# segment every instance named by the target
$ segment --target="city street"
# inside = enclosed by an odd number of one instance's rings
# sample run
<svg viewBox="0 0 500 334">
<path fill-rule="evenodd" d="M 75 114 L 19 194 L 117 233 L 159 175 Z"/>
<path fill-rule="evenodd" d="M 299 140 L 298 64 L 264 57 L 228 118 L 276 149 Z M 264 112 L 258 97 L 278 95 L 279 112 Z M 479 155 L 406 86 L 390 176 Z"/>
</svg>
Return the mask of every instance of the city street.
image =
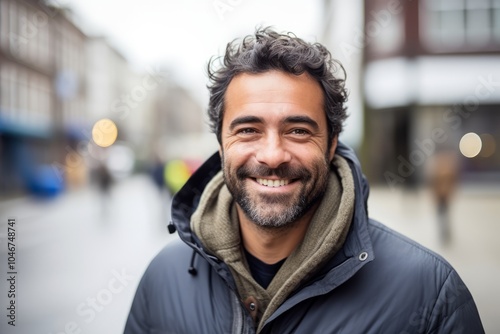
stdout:
<svg viewBox="0 0 500 334">
<path fill-rule="evenodd" d="M 139 175 L 123 181 L 113 187 L 109 197 L 105 197 L 95 188 L 87 188 L 70 192 L 54 200 L 41 202 L 30 199 L 22 199 L 0 202 L 0 278 L 0 304 L 3 311 L 0 332 L 7 334 L 13 333 L 34 334 L 86 333 L 93 334 L 122 332 L 135 289 L 145 268 L 153 256 L 172 238 L 165 229 L 169 213 L 167 205 L 169 198 L 160 199 L 159 192 L 147 176 Z M 452 241 L 446 246 L 439 243 L 436 220 L 431 199 L 425 190 L 411 192 L 374 187 L 369 201 L 370 215 L 441 254 L 455 267 L 475 297 L 487 333 L 500 333 L 500 319 L 497 314 L 500 307 L 500 262 L 496 256 L 500 251 L 500 244 L 496 239 L 500 231 L 500 190 L 463 188 L 456 195 L 452 207 Z M 11 287 L 8 278 L 7 229 L 8 218 L 15 218 L 15 262 L 16 276 L 15 285 L 16 327 L 8 326 L 6 316 L 10 300 L 6 294 Z"/>
<path fill-rule="evenodd" d="M 28 199 L 0 203 L 1 221 L 0 228 L 1 242 L 0 261 L 1 274 L 0 295 L 3 314 L 8 306 L 6 277 L 7 269 L 7 252 L 6 235 L 8 218 L 16 217 L 16 266 L 17 271 L 16 294 L 16 328 L 7 325 L 7 318 L 2 314 L 0 333 L 39 333 L 43 334 L 76 333 L 121 333 L 138 281 L 151 258 L 172 238 L 165 229 L 166 211 L 162 211 L 158 190 L 147 176 L 137 176 L 115 185 L 107 199 L 95 189 L 89 188 L 68 193 L 52 201 L 39 202 Z M 105 200 L 105 205 L 100 200 Z"/>
</svg>

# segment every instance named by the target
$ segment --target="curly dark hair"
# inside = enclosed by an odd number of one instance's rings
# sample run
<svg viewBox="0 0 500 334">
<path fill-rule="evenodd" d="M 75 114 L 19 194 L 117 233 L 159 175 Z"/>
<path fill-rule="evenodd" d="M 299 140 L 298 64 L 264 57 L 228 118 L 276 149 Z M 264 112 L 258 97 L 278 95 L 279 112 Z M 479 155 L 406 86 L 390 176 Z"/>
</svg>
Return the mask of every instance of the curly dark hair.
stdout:
<svg viewBox="0 0 500 334">
<path fill-rule="evenodd" d="M 227 44 L 226 51 L 224 57 L 212 57 L 208 64 L 208 71 L 209 83 L 207 87 L 210 94 L 208 112 L 210 128 L 216 135 L 217 139 L 221 144 L 221 132 L 224 109 L 224 101 L 227 88 L 231 81 L 237 74 L 244 73 L 258 74 L 272 70 L 277 70 L 296 75 L 306 72 L 321 85 L 325 98 L 325 110 L 328 120 L 328 137 L 330 146 L 333 138 L 342 131 L 344 121 L 347 117 L 345 103 L 347 99 L 347 92 L 345 88 L 345 80 L 346 74 L 342 65 L 337 61 L 333 59 L 329 51 L 319 43 L 309 43 L 297 37 L 292 33 L 280 34 L 268 27 L 266 28 L 257 28 L 254 35 L 249 35 L 240 40 L 235 40 Z M 342 77 L 336 76 L 340 70 Z"/>
</svg>

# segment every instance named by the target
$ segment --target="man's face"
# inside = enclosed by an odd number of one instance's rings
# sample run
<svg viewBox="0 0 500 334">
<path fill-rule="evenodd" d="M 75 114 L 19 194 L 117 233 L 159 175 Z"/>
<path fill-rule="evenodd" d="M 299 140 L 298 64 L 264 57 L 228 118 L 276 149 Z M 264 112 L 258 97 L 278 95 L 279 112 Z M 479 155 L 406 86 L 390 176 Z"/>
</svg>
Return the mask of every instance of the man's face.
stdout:
<svg viewBox="0 0 500 334">
<path fill-rule="evenodd" d="M 227 89 L 225 97 L 225 108 L 222 125 L 222 137 L 221 150 L 225 182 L 239 207 L 248 218 L 259 226 L 268 227 L 287 227 L 308 212 L 317 199 L 323 195 L 326 188 L 329 170 L 329 163 L 333 157 L 336 145 L 336 139 L 328 151 L 328 134 L 324 104 L 323 92 L 319 84 L 307 74 L 295 76 L 276 71 L 271 71 L 259 74 L 240 74 L 233 78 Z"/>
</svg>

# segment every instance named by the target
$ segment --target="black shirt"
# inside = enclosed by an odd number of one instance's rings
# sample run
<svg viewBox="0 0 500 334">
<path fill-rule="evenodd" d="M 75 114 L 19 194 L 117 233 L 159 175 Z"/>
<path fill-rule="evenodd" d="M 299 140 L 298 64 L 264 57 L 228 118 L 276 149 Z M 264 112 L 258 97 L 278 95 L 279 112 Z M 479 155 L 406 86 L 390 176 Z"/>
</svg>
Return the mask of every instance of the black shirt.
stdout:
<svg viewBox="0 0 500 334">
<path fill-rule="evenodd" d="M 284 262 L 285 262 L 286 258 L 285 258 L 274 264 L 267 264 L 263 262 L 251 254 L 245 249 L 245 253 L 246 257 L 250 270 L 253 277 L 256 281 L 260 285 L 265 289 L 266 289 Z"/>
</svg>

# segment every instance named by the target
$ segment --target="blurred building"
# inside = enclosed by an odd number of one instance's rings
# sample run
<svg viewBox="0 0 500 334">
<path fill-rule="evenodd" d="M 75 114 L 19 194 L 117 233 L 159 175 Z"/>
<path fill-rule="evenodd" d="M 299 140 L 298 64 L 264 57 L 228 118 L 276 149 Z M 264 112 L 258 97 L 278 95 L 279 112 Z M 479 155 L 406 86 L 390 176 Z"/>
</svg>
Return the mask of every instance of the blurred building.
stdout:
<svg viewBox="0 0 500 334">
<path fill-rule="evenodd" d="M 119 110 L 112 111 L 113 103 L 119 104 L 115 100 L 127 90 L 130 74 L 129 65 L 126 59 L 116 48 L 112 47 L 104 36 L 93 36 L 88 39 L 86 51 L 87 63 L 88 65 L 86 69 L 87 77 L 86 89 L 88 94 L 88 114 L 93 122 L 103 117 L 119 118 L 123 116 Z"/>
<path fill-rule="evenodd" d="M 500 179 L 500 25 L 500 0 L 423 0 L 417 1 L 372 0 L 364 2 L 364 29 L 346 47 L 347 52 L 364 51 L 365 132 L 363 158 L 370 163 L 366 172 L 372 181 L 390 185 L 416 185 L 423 179 L 423 167 L 434 152 L 443 149 L 455 151 L 459 158 L 462 181 L 487 182 Z M 474 132 L 477 136 L 463 136 Z M 473 153 L 466 153 L 468 148 Z"/>
<path fill-rule="evenodd" d="M 89 126 L 86 85 L 87 58 L 85 52 L 87 45 L 88 38 L 74 22 L 71 17 L 72 13 L 64 9 L 53 9 L 58 15 L 54 16 L 53 24 L 54 44 L 55 76 L 53 81 L 55 94 L 54 122 L 56 127 L 56 141 L 54 146 L 58 153 L 56 160 L 51 162 L 51 168 L 56 167 L 57 172 L 62 173 L 67 187 L 81 186 L 86 183 L 88 169 L 83 157 L 79 151 L 79 143 L 89 139 L 86 131 Z M 57 161 L 64 162 L 61 166 Z"/>
<path fill-rule="evenodd" d="M 194 98 L 187 89 L 174 83 L 166 78 L 161 84 L 159 90 L 160 93 L 157 102 L 155 113 L 151 115 L 152 119 L 151 131 L 154 135 L 151 139 L 156 141 L 156 147 L 159 154 L 164 160 L 181 159 L 198 159 L 205 158 L 216 150 L 211 144 L 216 141 L 213 134 L 208 133 L 204 116 L 204 111 L 199 101 Z M 151 147 L 155 146 L 155 142 L 151 142 Z"/>
<path fill-rule="evenodd" d="M 349 116 L 347 120 L 343 131 L 340 136 L 340 140 L 349 145 L 357 151 L 361 148 L 364 136 L 363 131 L 364 122 L 362 85 L 363 63 L 363 55 L 362 48 L 354 47 L 353 43 L 359 36 L 359 31 L 363 30 L 364 20 L 364 0 L 352 0 L 348 1 L 340 0 L 322 0 L 322 14 L 323 12 L 322 32 L 320 38 L 320 42 L 326 46 L 330 51 L 334 59 L 338 60 L 342 65 L 346 72 L 346 88 L 349 94 L 349 98 L 347 102 L 347 111 Z"/>
<path fill-rule="evenodd" d="M 125 165 L 123 152 L 127 152 L 127 164 L 135 164 L 129 160 L 151 161 L 160 155 L 166 159 L 173 146 L 181 152 L 178 145 L 172 145 L 177 141 L 203 131 L 203 118 L 200 104 L 192 98 L 188 92 L 169 79 L 168 72 L 161 68 L 150 67 L 134 71 L 125 57 L 102 36 L 86 36 L 84 28 L 68 9 L 52 7 L 49 1 L 31 0 L 0 0 L 0 196 L 8 196 L 30 192 L 55 194 L 63 189 L 87 184 L 89 173 L 115 153 L 113 160 L 116 168 Z M 96 146 L 92 130 L 94 123 L 107 117 L 117 125 L 118 142 L 111 147 L 103 148 Z"/>
<path fill-rule="evenodd" d="M 1 80 L 0 101 L 0 194 L 4 195 L 21 192 L 27 188 L 43 192 L 44 185 L 55 191 L 61 186 L 66 172 L 57 166 L 52 167 L 53 162 L 60 162 L 61 166 L 65 165 L 65 148 L 70 142 L 84 118 L 85 112 L 85 92 L 82 88 L 85 59 L 82 52 L 86 38 L 82 32 L 72 24 L 63 10 L 45 5 L 44 1 L 29 1 L 0 0 L 0 76 Z"/>
<path fill-rule="evenodd" d="M 125 145 L 131 150 L 129 143 L 130 131 L 125 130 L 124 123 L 130 123 L 132 106 L 136 112 L 142 114 L 143 104 L 128 105 L 130 98 L 128 93 L 136 77 L 124 55 L 109 43 L 105 36 L 89 36 L 86 46 L 85 55 L 87 60 L 86 77 L 87 107 L 87 116 L 91 125 L 86 129 L 86 137 L 81 146 L 85 159 L 85 163 L 93 174 L 98 178 L 99 174 L 103 169 L 113 148 L 109 147 L 102 148 L 95 144 L 95 140 L 105 140 L 105 138 L 93 138 L 110 135 L 105 129 L 96 133 L 91 133 L 91 129 L 99 120 L 108 119 L 115 123 L 117 128 L 117 138 L 113 139 Z M 134 127 L 131 132 L 140 131 L 137 123 Z"/>
</svg>

